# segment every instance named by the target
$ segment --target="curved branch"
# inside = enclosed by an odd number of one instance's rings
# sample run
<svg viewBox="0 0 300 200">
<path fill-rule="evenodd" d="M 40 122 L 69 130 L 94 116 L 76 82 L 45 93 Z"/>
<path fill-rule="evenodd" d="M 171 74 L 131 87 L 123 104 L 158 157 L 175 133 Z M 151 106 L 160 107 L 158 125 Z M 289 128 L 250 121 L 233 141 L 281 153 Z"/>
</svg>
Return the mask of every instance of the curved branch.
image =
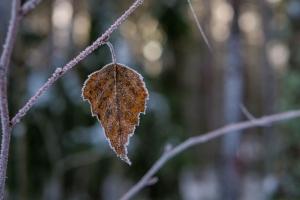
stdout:
<svg viewBox="0 0 300 200">
<path fill-rule="evenodd" d="M 11 121 L 11 126 L 13 126 L 20 121 L 20 120 L 35 103 L 44 92 L 61 76 L 76 65 L 79 62 L 101 45 L 105 44 L 110 35 L 127 17 L 140 5 L 141 5 L 144 0 L 136 0 L 136 1 L 119 19 L 100 37 L 91 45 L 88 47 L 72 60 L 68 63 L 62 68 L 58 68 L 53 74 L 52 76 L 38 91 L 26 104 L 24 107 L 19 110 L 19 111 Z"/>
<path fill-rule="evenodd" d="M 150 169 L 141 179 L 137 184 L 133 186 L 130 190 L 121 197 L 120 200 L 127 200 L 134 196 L 137 193 L 146 186 L 150 184 L 149 183 L 155 173 L 168 161 L 173 157 L 190 147 L 194 146 L 198 144 L 204 143 L 215 138 L 231 132 L 237 131 L 268 124 L 298 117 L 300 117 L 300 110 L 296 110 L 294 111 L 290 111 L 272 115 L 266 116 L 253 120 L 232 124 L 228 125 L 216 130 L 207 133 L 203 135 L 198 136 L 189 138 L 184 142 L 175 147 L 175 148 L 165 152 L 156 162 Z"/>
</svg>

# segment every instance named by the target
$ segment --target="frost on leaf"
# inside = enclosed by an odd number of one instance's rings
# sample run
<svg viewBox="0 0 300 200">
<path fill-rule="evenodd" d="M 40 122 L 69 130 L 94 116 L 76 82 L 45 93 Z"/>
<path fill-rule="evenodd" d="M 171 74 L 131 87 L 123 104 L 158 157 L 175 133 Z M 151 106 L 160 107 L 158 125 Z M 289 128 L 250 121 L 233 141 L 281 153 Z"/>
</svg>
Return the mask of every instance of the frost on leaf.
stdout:
<svg viewBox="0 0 300 200">
<path fill-rule="evenodd" d="M 123 160 L 130 164 L 131 163 L 127 156 L 127 151 L 126 147 L 129 143 L 129 138 L 133 135 L 135 128 L 139 123 L 139 113 L 145 113 L 146 107 L 146 101 L 148 98 L 148 93 L 144 83 L 140 74 L 124 65 L 111 63 L 107 65 L 100 70 L 91 74 L 86 81 L 82 90 L 82 95 L 84 100 L 88 100 L 91 106 L 92 115 L 96 116 L 103 126 L 106 137 L 111 147 L 117 154 Z"/>
</svg>

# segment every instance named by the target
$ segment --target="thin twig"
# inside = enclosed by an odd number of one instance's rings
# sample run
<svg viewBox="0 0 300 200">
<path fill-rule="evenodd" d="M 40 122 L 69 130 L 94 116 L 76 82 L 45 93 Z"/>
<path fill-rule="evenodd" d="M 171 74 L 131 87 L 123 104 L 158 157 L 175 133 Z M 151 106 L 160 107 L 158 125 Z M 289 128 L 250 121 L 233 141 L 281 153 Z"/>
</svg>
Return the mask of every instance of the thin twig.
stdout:
<svg viewBox="0 0 300 200">
<path fill-rule="evenodd" d="M 23 5 L 21 10 L 21 14 L 22 16 L 27 14 L 30 10 L 34 9 L 41 1 L 42 0 L 30 0 L 26 1 Z"/>
<path fill-rule="evenodd" d="M 79 62 L 101 45 L 103 45 L 107 40 L 107 39 L 110 35 L 127 17 L 140 5 L 141 5 L 144 0 L 136 0 L 136 1 L 119 19 L 100 37 L 91 45 L 88 47 L 72 60 L 62 68 L 58 68 L 53 74 L 51 78 L 44 84 L 32 98 L 28 101 L 24 107 L 19 110 L 19 111 L 11 121 L 11 125 L 14 126 L 27 112 L 34 104 L 45 91 L 61 76 L 73 67 Z"/>
<path fill-rule="evenodd" d="M 1 105 L 0 103 L 1 111 L 2 135 L 1 153 L 0 164 L 0 200 L 4 199 L 4 192 L 6 176 L 8 157 L 10 141 L 11 131 L 11 127 L 9 124 L 9 114 L 7 96 L 7 80 L 6 76 L 9 63 L 12 51 L 16 36 L 19 24 L 20 18 L 19 14 L 20 6 L 20 0 L 12 0 L 11 16 L 4 46 L 3 47 L 3 51 L 1 55 L 0 66 L 0 95 Z"/>
<path fill-rule="evenodd" d="M 249 120 L 255 122 L 253 123 L 258 123 L 256 118 L 251 114 L 243 104 L 240 104 L 240 107 L 243 113 Z M 263 126 L 266 127 L 271 125 L 269 124 L 262 124 L 259 126 Z"/>
<path fill-rule="evenodd" d="M 163 154 L 150 169 L 142 178 L 142 179 L 120 198 L 120 200 L 127 200 L 134 196 L 137 193 L 146 186 L 148 185 L 149 181 L 158 170 L 168 161 L 173 157 L 190 147 L 194 146 L 198 144 L 204 143 L 215 138 L 231 132 L 237 131 L 259 126 L 263 124 L 268 124 L 285 120 L 293 118 L 300 117 L 300 109 L 295 111 L 290 111 L 263 117 L 253 120 L 228 125 L 216 130 L 212 131 L 200 136 L 192 137 L 177 146 L 173 149 Z"/>
<path fill-rule="evenodd" d="M 243 113 L 248 119 L 254 121 L 252 120 L 256 120 L 256 119 L 247 109 L 243 104 L 240 104 L 240 108 Z"/>
<path fill-rule="evenodd" d="M 210 44 L 200 24 L 199 20 L 198 20 L 192 5 L 190 1 L 191 0 L 187 0 L 189 4 L 189 6 L 192 12 L 194 18 L 197 24 L 199 30 L 205 42 L 211 53 L 213 57 L 215 57 L 214 53 Z"/>
</svg>

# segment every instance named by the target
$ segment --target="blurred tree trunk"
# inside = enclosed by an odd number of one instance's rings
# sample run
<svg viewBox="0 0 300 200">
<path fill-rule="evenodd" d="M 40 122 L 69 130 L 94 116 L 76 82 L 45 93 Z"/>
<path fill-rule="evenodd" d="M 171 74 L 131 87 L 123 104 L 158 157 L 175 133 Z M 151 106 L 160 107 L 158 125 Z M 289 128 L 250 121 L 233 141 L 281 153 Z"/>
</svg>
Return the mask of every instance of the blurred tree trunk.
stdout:
<svg viewBox="0 0 300 200">
<path fill-rule="evenodd" d="M 263 110 L 263 115 L 268 115 L 273 114 L 277 111 L 276 98 L 277 96 L 275 74 L 272 67 L 269 62 L 267 56 L 267 47 L 266 49 L 267 42 L 271 40 L 272 36 L 270 26 L 270 22 L 272 18 L 271 8 L 268 6 L 266 1 L 262 1 L 262 12 L 263 24 L 264 38 L 265 38 L 263 47 L 262 80 L 262 88 Z M 270 171 L 274 158 L 276 147 L 275 143 L 276 137 L 275 133 L 276 131 L 276 126 L 271 126 L 263 128 L 264 138 L 264 144 L 266 144 L 266 151 L 264 167 L 266 172 Z"/>
<path fill-rule="evenodd" d="M 242 103 L 244 90 L 243 81 L 243 71 L 241 54 L 240 33 L 238 22 L 239 10 L 239 6 L 240 2 L 237 0 L 232 0 L 232 4 L 234 13 L 231 29 L 231 33 L 228 42 L 227 58 L 225 63 L 224 74 L 224 118 L 225 124 L 235 123 L 241 120 L 241 110 L 239 105 Z M 222 200 L 234 200 L 238 199 L 240 192 L 240 178 L 238 162 L 236 155 L 236 152 L 240 144 L 240 132 L 235 132 L 227 135 L 223 137 L 222 142 L 222 147 L 221 151 L 222 159 L 221 174 L 222 172 L 221 181 L 222 194 L 221 196 Z"/>
</svg>

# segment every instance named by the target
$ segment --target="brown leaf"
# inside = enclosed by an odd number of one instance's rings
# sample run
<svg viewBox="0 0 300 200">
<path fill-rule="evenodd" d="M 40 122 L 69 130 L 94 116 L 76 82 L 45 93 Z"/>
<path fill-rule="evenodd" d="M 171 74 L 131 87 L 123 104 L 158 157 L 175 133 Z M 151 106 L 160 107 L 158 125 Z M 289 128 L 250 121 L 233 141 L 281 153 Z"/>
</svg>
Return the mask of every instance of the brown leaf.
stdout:
<svg viewBox="0 0 300 200">
<path fill-rule="evenodd" d="M 139 124 L 139 113 L 145 113 L 146 107 L 146 101 L 148 98 L 148 92 L 140 74 L 124 65 L 111 63 L 107 65 L 100 70 L 89 75 L 89 77 L 86 81 L 82 90 L 82 95 L 84 100 L 88 100 L 91 106 L 92 115 L 96 116 L 101 123 L 104 129 L 106 137 L 111 147 L 117 154 L 123 160 L 130 164 L 131 163 L 127 156 L 127 149 L 126 147 L 129 143 L 129 137 L 133 135 L 135 126 Z"/>
</svg>

